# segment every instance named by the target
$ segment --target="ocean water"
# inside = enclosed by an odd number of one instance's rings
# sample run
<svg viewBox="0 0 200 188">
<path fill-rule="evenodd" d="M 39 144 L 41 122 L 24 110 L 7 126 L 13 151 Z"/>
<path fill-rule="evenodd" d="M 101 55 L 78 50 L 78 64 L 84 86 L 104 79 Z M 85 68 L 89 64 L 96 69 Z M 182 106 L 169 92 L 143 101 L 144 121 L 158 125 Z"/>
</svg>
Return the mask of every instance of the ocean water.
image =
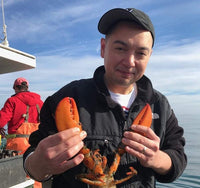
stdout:
<svg viewBox="0 0 200 188">
<path fill-rule="evenodd" d="M 188 163 L 186 168 L 182 175 L 175 181 L 173 183 L 165 184 L 157 183 L 157 188 L 200 188 L 200 114 L 198 115 L 183 114 L 178 116 L 177 116 L 179 123 L 184 129 L 184 136 L 186 140 L 185 152 L 186 152 L 188 160 Z"/>
</svg>

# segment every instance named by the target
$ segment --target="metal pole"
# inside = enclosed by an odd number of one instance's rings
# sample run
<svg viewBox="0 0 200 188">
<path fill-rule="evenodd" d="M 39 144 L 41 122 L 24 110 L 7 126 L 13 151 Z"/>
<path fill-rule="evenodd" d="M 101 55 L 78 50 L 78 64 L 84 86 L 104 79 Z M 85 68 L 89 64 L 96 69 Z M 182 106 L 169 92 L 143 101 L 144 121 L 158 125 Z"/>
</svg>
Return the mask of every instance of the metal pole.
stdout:
<svg viewBox="0 0 200 188">
<path fill-rule="evenodd" d="M 3 0 L 2 1 L 2 10 L 3 24 L 3 30 L 4 38 L 2 44 L 6 46 L 9 46 L 9 43 L 7 39 L 7 33 L 6 29 L 7 27 L 5 23 L 4 9 L 4 7 Z"/>
</svg>

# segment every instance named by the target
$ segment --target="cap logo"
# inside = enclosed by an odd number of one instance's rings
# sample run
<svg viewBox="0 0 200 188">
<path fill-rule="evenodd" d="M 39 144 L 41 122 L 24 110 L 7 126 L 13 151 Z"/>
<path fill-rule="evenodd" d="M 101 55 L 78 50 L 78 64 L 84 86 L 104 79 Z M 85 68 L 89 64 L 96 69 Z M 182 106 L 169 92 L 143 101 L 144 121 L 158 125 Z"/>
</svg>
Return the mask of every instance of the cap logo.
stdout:
<svg viewBox="0 0 200 188">
<path fill-rule="evenodd" d="M 126 8 L 127 11 L 132 12 L 132 9 L 130 8 Z"/>
</svg>

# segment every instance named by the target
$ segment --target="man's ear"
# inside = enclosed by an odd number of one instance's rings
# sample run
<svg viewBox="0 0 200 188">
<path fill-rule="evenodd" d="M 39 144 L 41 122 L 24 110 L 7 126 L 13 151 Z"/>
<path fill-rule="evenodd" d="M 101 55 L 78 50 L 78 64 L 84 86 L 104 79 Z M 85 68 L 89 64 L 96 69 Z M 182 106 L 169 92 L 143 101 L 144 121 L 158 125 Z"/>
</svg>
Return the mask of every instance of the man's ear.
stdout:
<svg viewBox="0 0 200 188">
<path fill-rule="evenodd" d="M 105 39 L 103 38 L 101 38 L 101 57 L 104 58 L 105 46 Z"/>
</svg>

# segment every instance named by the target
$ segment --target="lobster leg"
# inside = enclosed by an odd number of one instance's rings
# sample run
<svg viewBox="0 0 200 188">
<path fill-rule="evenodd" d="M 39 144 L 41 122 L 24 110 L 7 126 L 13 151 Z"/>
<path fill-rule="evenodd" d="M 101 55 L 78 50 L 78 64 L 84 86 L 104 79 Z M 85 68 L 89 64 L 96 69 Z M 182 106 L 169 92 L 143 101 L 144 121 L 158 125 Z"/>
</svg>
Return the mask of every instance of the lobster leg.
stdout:
<svg viewBox="0 0 200 188">
<path fill-rule="evenodd" d="M 128 180 L 133 177 L 133 176 L 137 174 L 137 172 L 133 167 L 129 167 L 131 171 L 126 173 L 127 175 L 128 176 L 119 180 L 114 180 L 112 183 L 111 181 L 111 185 L 114 185 L 122 183 Z"/>
</svg>

